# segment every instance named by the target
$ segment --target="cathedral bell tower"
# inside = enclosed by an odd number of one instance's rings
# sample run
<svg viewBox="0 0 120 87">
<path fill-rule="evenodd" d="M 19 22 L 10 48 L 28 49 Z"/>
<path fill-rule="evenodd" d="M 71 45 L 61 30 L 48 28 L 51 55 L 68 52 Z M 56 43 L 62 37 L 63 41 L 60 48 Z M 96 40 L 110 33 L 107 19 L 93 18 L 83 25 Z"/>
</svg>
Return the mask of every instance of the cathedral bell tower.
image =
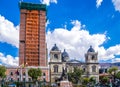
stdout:
<svg viewBox="0 0 120 87">
<path fill-rule="evenodd" d="M 50 52 L 50 62 L 61 62 L 61 58 L 62 60 L 61 56 L 61 52 L 55 43 Z"/>
<path fill-rule="evenodd" d="M 97 81 L 99 81 L 99 70 L 98 66 L 99 68 L 98 57 L 98 52 L 95 52 L 95 51 L 92 47 L 91 45 L 90 47 L 85 55 L 86 71 L 86 76 L 89 77 L 95 77 L 93 78 Z"/>
<path fill-rule="evenodd" d="M 90 47 L 85 55 L 85 62 L 88 63 L 98 63 L 98 57 L 97 59 L 98 53 L 96 52 L 95 51 L 92 47 L 91 45 Z"/>
<path fill-rule="evenodd" d="M 50 82 L 57 82 L 59 79 L 62 73 L 62 58 L 61 54 L 62 54 L 60 50 L 59 49 L 55 43 L 54 45 L 50 51 L 50 60 L 49 64 L 50 70 Z"/>
</svg>

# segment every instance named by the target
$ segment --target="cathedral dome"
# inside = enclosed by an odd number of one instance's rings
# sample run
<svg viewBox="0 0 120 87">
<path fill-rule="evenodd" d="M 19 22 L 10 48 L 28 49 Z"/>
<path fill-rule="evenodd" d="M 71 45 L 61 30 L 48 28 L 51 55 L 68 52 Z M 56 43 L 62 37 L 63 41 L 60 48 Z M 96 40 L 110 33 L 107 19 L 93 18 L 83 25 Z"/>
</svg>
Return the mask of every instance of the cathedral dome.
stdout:
<svg viewBox="0 0 120 87">
<path fill-rule="evenodd" d="M 62 54 L 62 61 L 64 62 L 68 61 L 69 57 L 68 53 L 65 51 L 65 48 L 64 51 Z"/>
<path fill-rule="evenodd" d="M 91 45 L 87 52 L 95 52 L 95 51 L 92 47 Z"/>
<path fill-rule="evenodd" d="M 59 49 L 56 45 L 55 43 L 51 50 L 52 51 L 59 51 Z"/>
</svg>

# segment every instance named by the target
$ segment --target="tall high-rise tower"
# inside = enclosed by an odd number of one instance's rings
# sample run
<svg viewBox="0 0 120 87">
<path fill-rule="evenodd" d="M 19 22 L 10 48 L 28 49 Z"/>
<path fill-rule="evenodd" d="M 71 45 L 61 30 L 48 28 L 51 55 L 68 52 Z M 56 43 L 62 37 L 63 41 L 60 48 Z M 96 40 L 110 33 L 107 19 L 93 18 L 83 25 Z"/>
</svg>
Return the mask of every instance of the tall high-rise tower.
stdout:
<svg viewBox="0 0 120 87">
<path fill-rule="evenodd" d="M 37 4 L 22 2 L 20 2 L 20 30 L 19 47 L 19 65 L 24 64 L 24 65 L 27 64 L 27 66 L 47 66 L 47 58 L 46 54 L 47 56 L 46 49 L 45 31 L 46 15 L 46 5 L 41 4 Z"/>
</svg>

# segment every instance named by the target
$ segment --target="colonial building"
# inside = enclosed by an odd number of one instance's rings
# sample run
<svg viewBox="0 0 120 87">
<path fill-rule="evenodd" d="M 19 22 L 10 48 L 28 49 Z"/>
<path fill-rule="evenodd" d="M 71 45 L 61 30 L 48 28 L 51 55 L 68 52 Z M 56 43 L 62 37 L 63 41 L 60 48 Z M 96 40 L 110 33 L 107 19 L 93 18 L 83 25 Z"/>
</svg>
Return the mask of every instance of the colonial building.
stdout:
<svg viewBox="0 0 120 87">
<path fill-rule="evenodd" d="M 40 68 L 42 70 L 42 74 L 41 78 L 37 78 L 42 81 L 43 80 L 45 79 L 45 81 L 49 82 L 49 69 L 50 68 L 46 67 L 47 68 L 38 66 L 37 67 L 33 66 L 28 66 L 26 67 L 5 67 L 7 68 L 6 75 L 6 79 L 4 80 L 9 81 L 27 81 L 25 82 L 30 81 L 32 81 L 31 77 L 28 75 L 28 70 L 31 68 Z"/>
<path fill-rule="evenodd" d="M 62 53 L 57 46 L 56 47 L 56 43 L 52 48 L 50 52 L 50 60 L 49 64 L 50 70 L 50 82 L 55 82 L 56 80 L 60 80 L 62 77 L 63 72 L 66 71 L 66 72 L 73 71 L 74 67 L 77 67 L 83 69 L 84 73 L 82 76 L 85 77 L 93 77 L 97 80 L 95 81 L 99 81 L 99 70 L 98 66 L 99 67 L 98 59 L 97 55 L 98 57 L 98 53 L 94 51 L 94 50 L 91 45 L 90 47 L 85 55 L 85 62 L 82 62 L 78 60 L 72 59 L 74 60 L 70 60 L 68 53 L 67 53 L 65 49 Z"/>
</svg>

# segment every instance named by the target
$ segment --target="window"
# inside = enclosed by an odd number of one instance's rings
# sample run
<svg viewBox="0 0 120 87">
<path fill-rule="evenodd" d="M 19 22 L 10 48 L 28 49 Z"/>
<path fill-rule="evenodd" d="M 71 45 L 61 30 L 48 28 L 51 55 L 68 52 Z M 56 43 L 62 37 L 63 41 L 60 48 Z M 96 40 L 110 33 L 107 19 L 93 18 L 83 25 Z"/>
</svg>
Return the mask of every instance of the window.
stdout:
<svg viewBox="0 0 120 87">
<path fill-rule="evenodd" d="M 17 81 L 20 81 L 19 77 L 18 79 L 17 77 Z"/>
<path fill-rule="evenodd" d="M 96 59 L 95 58 L 94 54 L 92 57 L 92 60 Z"/>
<path fill-rule="evenodd" d="M 88 60 L 88 56 L 86 56 L 86 60 Z"/>
<path fill-rule="evenodd" d="M 24 81 L 26 81 L 24 77 L 23 80 Z"/>
<path fill-rule="evenodd" d="M 54 54 L 54 58 L 57 58 L 58 60 L 58 55 L 56 54 Z"/>
<path fill-rule="evenodd" d="M 83 71 L 85 72 L 86 70 L 86 68 L 85 70 L 86 66 L 82 66 Z"/>
<path fill-rule="evenodd" d="M 10 72 L 10 75 L 13 76 L 13 72 Z"/>
<path fill-rule="evenodd" d="M 32 81 L 30 77 L 29 80 L 30 81 Z"/>
<path fill-rule="evenodd" d="M 25 76 L 25 72 L 24 71 L 23 76 Z"/>
<path fill-rule="evenodd" d="M 96 65 L 92 66 L 92 72 L 96 72 L 96 66 L 94 66 Z"/>
<path fill-rule="evenodd" d="M 18 76 L 20 74 L 18 70 L 17 69 L 16 73 Z"/>
<path fill-rule="evenodd" d="M 58 71 L 58 65 L 54 65 L 54 72 L 57 73 Z"/>
<path fill-rule="evenodd" d="M 46 76 L 45 72 L 44 74 L 43 72 L 43 76 Z"/>
<path fill-rule="evenodd" d="M 83 68 L 84 73 L 85 72 L 85 68 Z"/>
</svg>

